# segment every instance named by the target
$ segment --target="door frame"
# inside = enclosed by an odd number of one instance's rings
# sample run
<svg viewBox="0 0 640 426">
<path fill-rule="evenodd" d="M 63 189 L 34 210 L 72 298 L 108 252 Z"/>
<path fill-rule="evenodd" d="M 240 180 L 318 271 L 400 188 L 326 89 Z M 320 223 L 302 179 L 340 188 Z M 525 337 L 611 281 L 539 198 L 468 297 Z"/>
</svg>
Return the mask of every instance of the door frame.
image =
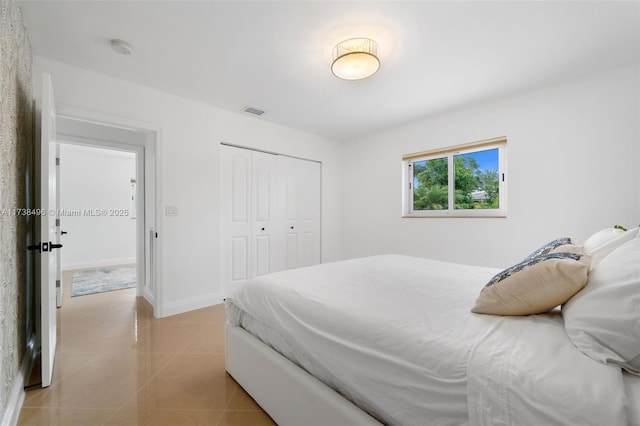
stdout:
<svg viewBox="0 0 640 426">
<path fill-rule="evenodd" d="M 90 140 L 86 138 L 67 138 L 66 142 L 101 148 L 130 151 L 137 153 L 136 162 L 137 175 L 141 169 L 145 172 L 138 177 L 138 186 L 142 180 L 144 184 L 144 197 L 142 201 L 144 208 L 144 220 L 136 222 L 136 253 L 138 259 L 144 259 L 144 268 L 138 268 L 137 276 L 138 280 L 137 295 L 145 298 L 153 308 L 155 317 L 162 317 L 163 293 L 161 268 L 158 268 L 156 260 L 161 256 L 161 246 L 157 239 L 160 217 L 156 214 L 160 210 L 157 205 L 157 176 L 160 176 L 158 156 L 161 141 L 162 131 L 160 127 L 153 124 L 80 108 L 56 104 L 57 116 L 64 119 L 129 130 L 142 132 L 146 135 L 144 143 L 126 142 L 115 142 L 100 140 Z"/>
</svg>

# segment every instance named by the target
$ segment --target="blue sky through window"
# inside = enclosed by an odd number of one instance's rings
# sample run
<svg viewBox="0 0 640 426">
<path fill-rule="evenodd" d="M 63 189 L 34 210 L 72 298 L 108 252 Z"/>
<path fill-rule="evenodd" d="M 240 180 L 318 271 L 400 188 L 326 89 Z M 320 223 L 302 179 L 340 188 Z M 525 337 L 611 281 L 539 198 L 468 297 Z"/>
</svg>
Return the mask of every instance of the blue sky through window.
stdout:
<svg viewBox="0 0 640 426">
<path fill-rule="evenodd" d="M 498 168 L 498 148 L 475 152 L 459 155 L 467 158 L 475 158 L 480 170 L 494 169 L 497 170 Z"/>
</svg>

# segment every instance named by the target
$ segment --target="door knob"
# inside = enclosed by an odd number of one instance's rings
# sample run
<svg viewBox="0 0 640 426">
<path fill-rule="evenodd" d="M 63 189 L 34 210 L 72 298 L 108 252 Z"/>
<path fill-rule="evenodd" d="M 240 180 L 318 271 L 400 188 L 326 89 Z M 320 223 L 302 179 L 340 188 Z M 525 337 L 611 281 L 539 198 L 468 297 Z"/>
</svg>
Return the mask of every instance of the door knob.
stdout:
<svg viewBox="0 0 640 426">
<path fill-rule="evenodd" d="M 61 235 L 64 235 L 69 233 L 66 231 L 61 231 Z"/>
</svg>

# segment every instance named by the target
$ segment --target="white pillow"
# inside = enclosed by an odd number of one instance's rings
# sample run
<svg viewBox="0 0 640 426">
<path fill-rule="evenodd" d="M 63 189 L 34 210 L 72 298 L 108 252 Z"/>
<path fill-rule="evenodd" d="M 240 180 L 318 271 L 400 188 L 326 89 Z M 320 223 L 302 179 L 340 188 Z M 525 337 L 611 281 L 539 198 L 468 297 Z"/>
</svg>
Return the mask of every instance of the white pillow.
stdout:
<svg viewBox="0 0 640 426">
<path fill-rule="evenodd" d="M 583 247 L 585 253 L 591 257 L 591 269 L 594 269 L 601 260 L 618 247 L 637 236 L 639 228 L 636 228 L 625 231 L 621 229 L 611 228 L 606 228 L 592 235 L 584 242 Z"/>
<path fill-rule="evenodd" d="M 634 374 L 640 374 L 640 238 L 634 238 L 614 250 L 607 256 L 590 272 L 587 285 L 562 307 L 562 311 L 566 331 L 573 344 L 581 351 L 590 357 L 603 363 L 614 363 Z"/>
</svg>

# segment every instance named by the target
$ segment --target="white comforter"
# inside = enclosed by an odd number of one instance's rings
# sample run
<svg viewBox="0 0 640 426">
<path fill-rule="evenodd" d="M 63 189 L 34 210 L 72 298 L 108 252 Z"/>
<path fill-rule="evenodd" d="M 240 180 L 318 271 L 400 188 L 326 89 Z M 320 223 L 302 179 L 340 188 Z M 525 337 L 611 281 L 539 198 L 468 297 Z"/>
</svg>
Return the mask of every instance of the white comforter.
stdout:
<svg viewBox="0 0 640 426">
<path fill-rule="evenodd" d="M 343 261 L 276 273 L 249 282 L 226 299 L 233 325 L 243 325 L 241 311 L 247 314 L 245 321 L 259 322 L 272 336 L 270 344 L 318 378 L 388 425 L 608 425 L 629 425 L 629 404 L 620 368 L 595 362 L 575 349 L 566 337 L 560 313 L 522 317 L 502 317 L 469 313 L 481 287 L 496 273 L 496 269 L 461 265 L 403 256 L 388 255 Z"/>
</svg>

